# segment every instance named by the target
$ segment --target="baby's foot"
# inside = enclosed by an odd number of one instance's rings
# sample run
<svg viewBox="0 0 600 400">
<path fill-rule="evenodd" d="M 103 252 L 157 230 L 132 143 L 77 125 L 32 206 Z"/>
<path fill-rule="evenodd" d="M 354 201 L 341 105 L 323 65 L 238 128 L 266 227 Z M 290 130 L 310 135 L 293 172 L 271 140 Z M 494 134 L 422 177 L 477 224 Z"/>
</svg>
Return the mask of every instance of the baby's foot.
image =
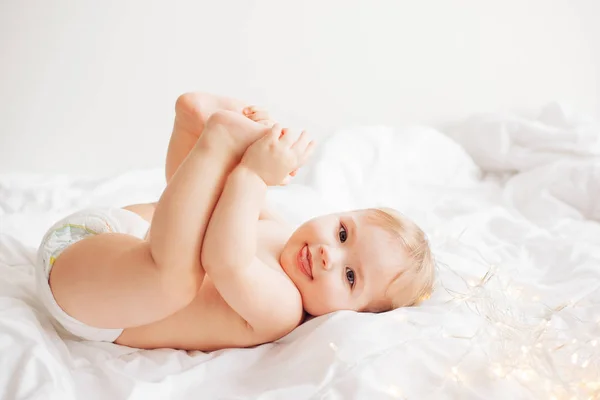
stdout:
<svg viewBox="0 0 600 400">
<path fill-rule="evenodd" d="M 200 140 L 211 146 L 225 146 L 232 155 L 237 159 L 241 159 L 248 146 L 266 134 L 270 129 L 263 125 L 254 122 L 239 112 L 221 110 L 211 115 L 208 119 Z"/>
<path fill-rule="evenodd" d="M 275 124 L 275 121 L 271 120 L 269 114 L 267 110 L 256 106 L 246 106 L 242 111 L 245 116 L 255 122 L 260 123 L 270 128 Z"/>
<path fill-rule="evenodd" d="M 244 106 L 243 102 L 233 99 L 201 92 L 190 92 L 182 95 L 177 99 L 175 107 L 176 114 L 174 126 L 174 131 L 184 131 L 196 137 L 200 136 L 207 120 L 211 115 L 220 110 L 225 110 L 239 112 Z"/>
</svg>

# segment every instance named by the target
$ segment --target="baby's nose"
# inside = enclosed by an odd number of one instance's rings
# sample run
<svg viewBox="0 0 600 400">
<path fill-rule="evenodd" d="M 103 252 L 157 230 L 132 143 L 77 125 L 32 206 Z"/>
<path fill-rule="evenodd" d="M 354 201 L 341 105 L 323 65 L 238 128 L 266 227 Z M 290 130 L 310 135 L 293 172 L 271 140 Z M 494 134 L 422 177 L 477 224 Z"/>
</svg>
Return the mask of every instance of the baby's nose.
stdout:
<svg viewBox="0 0 600 400">
<path fill-rule="evenodd" d="M 331 269 L 331 267 L 336 261 L 337 256 L 337 252 L 327 246 L 323 245 L 320 249 L 321 260 L 321 264 L 324 269 L 327 270 Z"/>
</svg>

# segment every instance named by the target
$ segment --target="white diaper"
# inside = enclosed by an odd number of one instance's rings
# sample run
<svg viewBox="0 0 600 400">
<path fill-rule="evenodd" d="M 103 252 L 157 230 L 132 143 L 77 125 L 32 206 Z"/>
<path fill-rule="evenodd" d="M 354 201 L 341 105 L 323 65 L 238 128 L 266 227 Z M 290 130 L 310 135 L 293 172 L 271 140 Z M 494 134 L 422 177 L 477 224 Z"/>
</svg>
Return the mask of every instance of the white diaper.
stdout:
<svg viewBox="0 0 600 400">
<path fill-rule="evenodd" d="M 124 329 L 108 329 L 91 327 L 75 319 L 62 310 L 55 300 L 49 285 L 49 278 L 52 267 L 57 257 L 70 245 L 86 237 L 103 233 L 119 233 L 128 234 L 140 238 L 144 238 L 149 228 L 149 223 L 138 215 L 130 211 L 118 208 L 108 209 L 88 209 L 69 215 L 52 226 L 45 235 L 38 250 L 36 273 L 37 293 L 43 304 L 53 318 L 53 324 L 59 332 L 68 333 L 87 340 L 114 342 Z"/>
</svg>

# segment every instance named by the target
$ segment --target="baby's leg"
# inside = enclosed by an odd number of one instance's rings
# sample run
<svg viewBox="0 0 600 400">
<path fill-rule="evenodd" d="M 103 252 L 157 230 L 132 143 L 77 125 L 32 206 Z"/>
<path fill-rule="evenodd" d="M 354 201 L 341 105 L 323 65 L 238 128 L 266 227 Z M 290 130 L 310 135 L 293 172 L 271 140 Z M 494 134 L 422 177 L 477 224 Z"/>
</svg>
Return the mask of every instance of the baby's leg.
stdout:
<svg viewBox="0 0 600 400">
<path fill-rule="evenodd" d="M 57 303 L 71 316 L 91 326 L 102 328 L 124 328 L 142 325 L 162 319 L 184 307 L 194 299 L 204 279 L 204 269 L 200 263 L 201 247 L 208 222 L 228 175 L 249 143 L 254 141 L 266 133 L 268 128 L 232 112 L 218 111 L 207 120 L 203 133 L 168 184 L 158 204 L 151 224 L 149 240 L 141 240 L 131 236 L 119 234 L 102 234 L 86 238 L 68 247 L 54 262 L 50 277 L 50 284 Z"/>
</svg>

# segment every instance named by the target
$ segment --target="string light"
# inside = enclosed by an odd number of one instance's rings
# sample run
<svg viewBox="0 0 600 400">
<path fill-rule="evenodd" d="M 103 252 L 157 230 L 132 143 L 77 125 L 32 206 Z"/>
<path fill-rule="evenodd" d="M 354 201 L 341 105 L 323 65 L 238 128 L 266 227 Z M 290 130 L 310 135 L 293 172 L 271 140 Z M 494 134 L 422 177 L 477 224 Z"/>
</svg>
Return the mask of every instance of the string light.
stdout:
<svg viewBox="0 0 600 400">
<path fill-rule="evenodd" d="M 401 390 L 396 386 L 394 385 L 390 385 L 387 391 L 387 393 L 391 396 L 396 398 L 400 398 L 403 395 Z"/>
<path fill-rule="evenodd" d="M 588 389 L 595 390 L 600 390 L 600 382 L 586 382 L 585 386 L 586 385 Z"/>
<path fill-rule="evenodd" d="M 582 339 L 588 335 L 598 336 L 597 325 L 581 325 L 579 330 L 565 330 L 565 324 L 584 322 L 576 314 L 572 314 L 576 305 L 578 310 L 585 312 L 585 307 L 595 306 L 586 302 L 586 296 L 581 296 L 576 300 L 570 300 L 553 307 L 546 306 L 539 295 L 530 292 L 523 285 L 514 285 L 509 275 L 500 276 L 495 273 L 502 268 L 492 265 L 481 279 L 465 279 L 454 271 L 450 271 L 464 283 L 465 290 L 443 287 L 458 307 L 465 307 L 474 312 L 485 321 L 484 328 L 470 339 L 474 344 L 483 342 L 488 343 L 492 350 L 488 352 L 490 376 L 500 379 L 515 378 L 536 393 L 537 397 L 557 400 L 595 398 L 600 398 L 600 382 L 584 380 L 592 377 L 587 367 L 595 360 L 600 361 L 600 354 L 591 350 L 598 347 L 598 339 Z M 464 377 L 456 365 L 451 367 L 448 375 L 452 381 L 461 382 Z M 443 330 L 442 337 L 458 337 Z M 594 332 L 584 333 L 586 327 Z M 559 387 L 555 382 L 562 382 Z M 566 336 L 567 331 L 571 337 Z"/>
<path fill-rule="evenodd" d="M 458 368 L 455 366 L 451 368 L 451 370 L 452 376 L 451 376 L 454 381 L 459 382 L 460 380 L 459 374 L 458 372 Z"/>
<path fill-rule="evenodd" d="M 533 379 L 535 375 L 535 373 L 530 369 L 521 369 L 517 371 L 517 372 L 520 378 L 525 381 L 529 381 Z"/>
<path fill-rule="evenodd" d="M 492 369 L 493 374 L 497 376 L 498 377 L 502 378 L 506 376 L 506 374 L 504 370 L 501 365 L 496 363 L 496 364 L 493 365 L 491 369 Z"/>
</svg>

